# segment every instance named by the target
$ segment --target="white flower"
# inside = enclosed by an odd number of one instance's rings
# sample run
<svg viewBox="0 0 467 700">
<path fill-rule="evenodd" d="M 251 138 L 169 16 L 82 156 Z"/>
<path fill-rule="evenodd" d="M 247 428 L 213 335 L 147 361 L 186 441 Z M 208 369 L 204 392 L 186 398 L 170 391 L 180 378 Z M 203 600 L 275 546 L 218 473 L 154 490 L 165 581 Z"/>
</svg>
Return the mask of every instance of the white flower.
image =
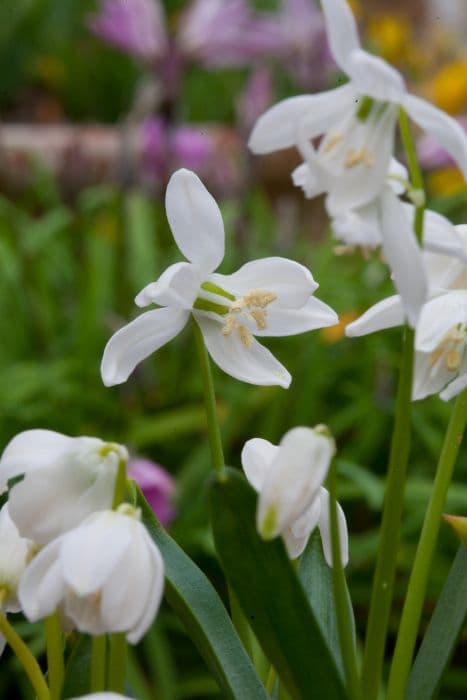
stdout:
<svg viewBox="0 0 467 700">
<path fill-rule="evenodd" d="M 19 585 L 18 594 L 25 615 L 31 622 L 43 619 L 59 608 L 65 622 L 81 631 L 94 635 L 126 631 L 127 640 L 134 644 L 140 640 L 154 619 L 162 597 L 164 578 L 164 567 L 161 555 L 139 518 L 139 511 L 124 503 L 115 511 L 103 511 L 89 516 L 84 523 L 48 544 L 32 561 L 24 573 Z"/>
<path fill-rule="evenodd" d="M 224 257 L 224 229 L 220 211 L 215 201 L 196 175 L 182 168 L 172 175 L 166 191 L 166 212 L 176 243 L 189 262 L 179 262 L 169 267 L 156 282 L 150 284 L 137 295 L 136 302 L 140 307 L 155 303 L 162 307 L 143 314 L 117 332 L 110 340 L 105 348 L 101 369 L 103 381 L 107 386 L 125 382 L 138 363 L 178 334 L 192 315 L 200 327 L 208 351 L 215 363 L 233 377 L 253 384 L 289 386 L 291 379 L 290 374 L 253 336 L 287 336 L 335 324 L 338 317 L 330 307 L 311 296 L 318 286 L 309 271 L 302 265 L 280 257 L 265 258 L 245 264 L 235 274 L 227 275 L 214 273 Z"/>
<path fill-rule="evenodd" d="M 242 465 L 248 480 L 259 494 L 257 513 L 257 528 L 263 539 L 270 539 L 281 534 L 284 540 L 290 558 L 296 558 L 303 552 L 312 531 L 318 526 L 320 530 L 325 557 L 328 564 L 332 566 L 332 553 L 329 516 L 329 493 L 322 485 L 328 471 L 331 460 L 335 452 L 335 444 L 323 425 L 314 428 L 298 427 L 286 433 L 278 446 L 260 438 L 253 438 L 246 442 L 241 455 Z M 345 515 L 338 503 L 338 518 L 342 561 L 345 566 L 348 561 L 348 539 Z"/>
<path fill-rule="evenodd" d="M 270 108 L 258 121 L 250 137 L 249 146 L 254 153 L 266 153 L 296 145 L 309 169 L 305 174 L 303 168 L 295 176 L 296 184 L 305 184 L 308 196 L 315 196 L 325 191 L 328 195 L 328 204 L 335 213 L 360 207 L 374 200 L 382 190 L 394 148 L 394 137 L 399 107 L 403 108 L 420 127 L 433 135 L 455 160 L 466 177 L 467 173 L 467 137 L 457 122 L 421 98 L 408 94 L 402 76 L 385 61 L 362 50 L 354 18 L 345 0 L 321 0 L 330 48 L 336 63 L 350 77 L 347 85 L 315 95 L 305 95 L 287 99 Z M 313 141 L 322 136 L 318 146 Z"/>
<path fill-rule="evenodd" d="M 29 540 L 21 537 L 8 512 L 8 504 L 5 504 L 0 511 L 0 611 L 4 613 L 13 612 L 19 612 L 21 608 L 17 596 L 18 584 L 33 551 L 33 543 Z M 5 638 L 0 634 L 0 656 L 3 651 L 5 644 Z"/>
<path fill-rule="evenodd" d="M 133 699 L 123 695 L 112 692 L 96 692 L 98 693 L 93 693 L 83 696 L 79 696 L 79 698 L 72 698 L 69 700 L 133 700 Z"/>
<path fill-rule="evenodd" d="M 77 525 L 92 512 L 112 507 L 114 487 L 119 461 L 127 459 L 127 451 L 123 446 L 113 443 L 106 443 L 97 438 L 83 437 L 74 438 L 47 430 L 28 430 L 17 435 L 8 443 L 0 459 L 0 493 L 5 491 L 9 480 L 24 474 L 24 478 L 12 486 L 9 495 L 9 512 L 22 536 L 27 537 L 40 544 L 45 544 L 54 538 Z"/>
</svg>

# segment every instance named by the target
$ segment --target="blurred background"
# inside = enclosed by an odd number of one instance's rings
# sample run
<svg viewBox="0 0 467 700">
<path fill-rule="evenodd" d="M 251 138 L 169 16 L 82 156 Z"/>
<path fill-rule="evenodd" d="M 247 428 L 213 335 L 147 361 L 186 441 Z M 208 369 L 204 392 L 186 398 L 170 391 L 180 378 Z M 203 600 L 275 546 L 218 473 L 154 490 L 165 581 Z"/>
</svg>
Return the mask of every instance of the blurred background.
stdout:
<svg viewBox="0 0 467 700">
<path fill-rule="evenodd" d="M 194 169 L 219 201 L 225 219 L 227 255 L 220 271 L 230 272 L 251 258 L 283 254 L 309 266 L 320 285 L 317 295 L 339 311 L 341 326 L 267 343 L 295 378 L 289 391 L 240 384 L 214 368 L 227 462 L 237 467 L 243 442 L 254 435 L 277 442 L 291 426 L 328 423 L 338 442 L 339 496 L 348 518 L 352 544 L 348 575 L 359 633 L 364 630 L 375 558 L 393 409 L 400 334 L 397 329 L 357 340 L 344 339 L 343 326 L 393 289 L 378 254 L 337 256 L 321 200 L 307 202 L 291 185 L 290 172 L 300 159 L 292 150 L 257 159 L 244 146 L 255 119 L 270 105 L 287 96 L 334 87 L 343 80 L 328 51 L 321 13 L 314 0 L 191 0 L 17 0 L 0 4 L 0 446 L 21 430 L 40 426 L 73 435 L 95 435 L 127 444 L 134 457 L 145 459 L 144 477 L 156 482 L 155 507 L 177 541 L 200 564 L 223 595 L 222 577 L 214 558 L 207 513 L 206 488 L 210 470 L 200 378 L 189 329 L 137 368 L 130 381 L 111 390 L 103 387 L 98 370 L 103 348 L 112 333 L 137 313 L 133 296 L 179 257 L 165 217 L 163 199 L 167 179 L 177 166 Z M 467 126 L 467 5 L 461 0 L 352 0 L 365 46 L 390 61 L 403 73 L 411 90 L 431 100 Z M 139 699 L 220 698 L 216 685 L 175 617 L 164 607 L 151 633 L 131 656 L 131 684 Z M 394 635 L 450 407 L 434 397 L 413 406 L 414 435 L 391 631 Z M 418 144 L 431 206 L 458 223 L 467 221 L 467 190 L 459 173 L 435 143 L 421 137 Z M 455 535 L 443 524 L 423 619 L 426 624 L 457 547 Z M 444 679 L 442 699 L 467 697 L 466 638 L 460 641 L 453 666 Z M 446 512 L 467 515 L 466 449 L 462 449 Z M 12 697 L 15 660 L 5 653 L 0 673 L 0 697 Z M 17 624 L 39 654 L 44 645 L 40 628 Z M 26 684 L 19 689 L 25 699 L 31 697 Z M 174 479 L 157 471 L 160 464 Z"/>
</svg>

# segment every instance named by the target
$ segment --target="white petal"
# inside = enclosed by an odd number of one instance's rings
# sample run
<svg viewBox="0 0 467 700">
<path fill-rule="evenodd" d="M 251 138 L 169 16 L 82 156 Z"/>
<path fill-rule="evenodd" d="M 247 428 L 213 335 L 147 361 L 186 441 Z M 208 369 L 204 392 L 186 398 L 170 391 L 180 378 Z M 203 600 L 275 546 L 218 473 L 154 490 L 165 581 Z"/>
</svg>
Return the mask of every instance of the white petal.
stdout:
<svg viewBox="0 0 467 700">
<path fill-rule="evenodd" d="M 383 242 L 383 252 L 391 268 L 395 285 L 402 299 L 409 323 L 413 328 L 416 324 L 422 307 L 428 297 L 428 283 L 425 272 L 422 253 L 411 225 L 407 218 L 404 208 L 400 201 L 390 189 L 387 187 L 381 198 L 381 219 Z"/>
<path fill-rule="evenodd" d="M 249 482 L 258 493 L 261 490 L 272 462 L 274 459 L 279 448 L 268 441 L 260 438 L 252 438 L 246 442 L 242 450 L 241 457 L 242 467 Z"/>
<path fill-rule="evenodd" d="M 462 171 L 465 179 L 467 179 L 467 135 L 459 123 L 442 111 L 428 102 L 420 98 L 413 95 L 406 95 L 403 105 L 411 118 L 424 130 L 432 134 L 439 143 L 452 157 Z"/>
<path fill-rule="evenodd" d="M 336 126 L 336 131 L 345 132 L 345 138 L 328 154 L 324 153 L 326 141 L 320 147 L 320 157 L 326 166 L 326 160 L 334 172 L 329 171 L 327 187 L 328 193 L 327 208 L 335 215 L 349 209 L 353 210 L 368 204 L 381 194 L 386 185 L 386 179 L 394 148 L 395 128 L 397 116 L 397 109 L 394 105 L 386 104 L 383 113 L 378 112 L 380 105 L 375 105 L 367 120 L 363 122 L 353 115 L 344 117 L 341 129 Z M 346 158 L 354 152 L 358 153 L 362 148 L 368 157 L 353 165 L 346 165 Z"/>
<path fill-rule="evenodd" d="M 185 169 L 180 169 L 173 174 L 168 183 L 166 193 L 166 214 L 175 240 L 180 250 L 190 262 L 196 263 L 206 273 L 211 272 L 217 268 L 224 256 L 224 227 L 221 212 L 215 200 L 195 173 Z"/>
<path fill-rule="evenodd" d="M 280 257 L 270 257 L 248 262 L 237 271 L 230 275 L 213 274 L 210 278 L 217 284 L 238 297 L 242 296 L 254 290 L 262 290 L 275 293 L 278 298 L 267 308 L 301 308 L 307 301 L 312 293 L 317 289 L 318 285 L 314 280 L 310 271 L 304 266 L 299 263 Z"/>
<path fill-rule="evenodd" d="M 345 210 L 336 214 L 332 219 L 331 225 L 335 238 L 349 246 L 361 246 L 373 248 L 380 246 L 382 241 L 381 234 L 381 227 L 377 199 L 368 204 L 355 209 Z M 327 206 L 330 204 L 328 200 Z M 333 212 L 329 212 L 331 216 Z"/>
<path fill-rule="evenodd" d="M 406 183 L 409 178 L 409 176 L 407 168 L 395 158 L 391 158 L 387 181 L 392 190 L 398 195 L 402 195 L 406 190 Z"/>
<path fill-rule="evenodd" d="M 348 63 L 353 51 L 360 49 L 360 43 L 356 23 L 350 8 L 345 0 L 321 0 L 321 3 L 325 21 L 327 38 L 329 43 L 331 52 L 336 62 L 343 71 L 348 73 Z"/>
<path fill-rule="evenodd" d="M 294 335 L 321 328 L 336 325 L 339 321 L 338 316 L 331 307 L 315 297 L 310 297 L 306 303 L 300 309 L 286 309 L 274 308 L 274 302 L 267 310 L 267 328 L 263 329 L 254 329 L 254 335 L 259 336 L 277 337 Z"/>
<path fill-rule="evenodd" d="M 362 94 L 377 100 L 385 102 L 389 101 L 398 104 L 403 100 L 406 90 L 403 78 L 399 72 L 382 59 L 372 55 L 363 50 L 359 49 L 351 53 L 347 67 L 347 72 L 353 81 L 355 86 Z"/>
<path fill-rule="evenodd" d="M 428 250 L 448 256 L 456 256 L 465 260 L 464 243 L 462 238 L 454 225 L 445 217 L 438 213 L 431 210 L 426 210 L 424 216 L 424 224 L 423 247 Z M 413 206 L 409 204 L 405 206 L 413 211 Z"/>
<path fill-rule="evenodd" d="M 467 387 L 467 372 L 465 372 L 450 383 L 440 394 L 440 398 L 444 401 L 448 401 L 456 396 L 461 392 Z"/>
<path fill-rule="evenodd" d="M 319 528 L 322 541 L 324 555 L 328 565 L 332 567 L 333 563 L 332 552 L 332 545 L 329 508 L 330 500 L 329 492 L 322 487 L 320 495 L 322 505 L 319 522 Z M 349 561 L 348 544 L 348 533 L 346 520 L 344 512 L 340 504 L 336 501 L 339 536 L 340 548 L 342 565 L 345 567 Z"/>
<path fill-rule="evenodd" d="M 7 445 L 0 460 L 0 493 L 6 489 L 7 481 L 13 477 L 45 466 L 49 466 L 62 456 L 73 444 L 73 438 L 48 430 L 35 429 L 22 432 L 15 436 Z"/>
<path fill-rule="evenodd" d="M 163 593 L 164 585 L 164 563 L 159 550 L 151 540 L 148 533 L 144 530 L 144 535 L 146 539 L 152 561 L 151 563 L 153 576 L 152 577 L 149 596 L 144 607 L 143 614 L 137 624 L 131 632 L 127 634 L 127 638 L 130 643 L 134 644 L 138 642 L 150 626 L 159 608 Z"/>
<path fill-rule="evenodd" d="M 238 333 L 234 332 L 228 337 L 223 336 L 221 324 L 195 312 L 194 316 L 199 324 L 202 331 L 207 349 L 213 360 L 222 370 L 239 380 L 258 385 L 277 385 L 287 389 L 291 382 L 291 375 L 273 355 L 253 338 L 250 347 L 245 346 L 242 342 Z"/>
<path fill-rule="evenodd" d="M 167 268 L 157 281 L 151 283 L 144 288 L 135 298 L 135 303 L 142 308 L 153 303 L 174 308 L 187 309 L 191 308 L 198 294 L 202 279 L 199 268 L 191 263 L 181 262 L 174 264 Z"/>
<path fill-rule="evenodd" d="M 341 87 L 314 95 L 306 95 L 289 98 L 280 102 L 269 109 L 258 119 L 247 144 L 252 152 L 258 154 L 264 154 L 296 145 L 302 136 L 310 140 L 326 132 L 335 121 L 341 119 L 342 113 L 351 109 L 354 101 L 355 93 L 353 86 L 348 84 Z"/>
<path fill-rule="evenodd" d="M 111 575 L 118 563 L 124 555 L 131 542 L 127 519 L 112 511 L 106 511 L 92 516 L 82 525 L 63 535 L 60 557 L 64 577 L 67 583 L 78 596 L 85 596 L 100 589 Z"/>
<path fill-rule="evenodd" d="M 18 596 L 24 613 L 29 620 L 33 622 L 43 618 L 54 612 L 63 596 L 65 591 L 65 583 L 61 571 L 61 567 L 59 559 L 59 554 L 62 538 L 58 538 L 48 545 L 36 555 L 26 569 L 20 581 L 18 592 Z"/>
<path fill-rule="evenodd" d="M 299 427 L 291 430 L 284 435 L 275 458 L 270 468 L 258 500 L 257 517 L 257 526 L 260 533 L 268 539 L 284 531 L 294 523 L 312 503 L 327 473 L 335 448 L 333 439 L 310 428 Z"/>
<path fill-rule="evenodd" d="M 302 554 L 307 544 L 310 535 L 317 525 L 319 520 L 321 509 L 321 500 L 318 494 L 309 508 L 297 519 L 282 534 L 286 547 L 290 559 L 294 559 Z"/>
<path fill-rule="evenodd" d="M 414 375 L 412 391 L 412 401 L 424 399 L 425 397 L 439 393 L 448 383 L 454 377 L 456 373 L 448 370 L 445 362 L 445 358 L 442 354 L 434 363 L 431 353 L 416 352 L 415 357 Z"/>
<path fill-rule="evenodd" d="M 346 326 L 345 334 L 349 337 L 354 337 L 369 334 L 381 330 L 398 326 L 404 324 L 404 309 L 400 295 L 394 295 L 379 302 L 369 309 L 356 320 Z"/>
<path fill-rule="evenodd" d="M 161 308 L 144 313 L 115 333 L 108 342 L 104 351 L 101 367 L 101 373 L 104 384 L 110 386 L 125 382 L 138 364 L 147 357 L 168 342 L 182 330 L 189 318 L 189 311 L 169 308 Z"/>
<path fill-rule="evenodd" d="M 436 349 L 444 338 L 448 331 L 458 324 L 467 324 L 467 291 L 463 291 L 459 290 L 450 292 L 436 297 L 427 302 L 422 310 L 416 332 L 415 343 L 415 349 L 424 352 L 431 352 Z"/>
</svg>

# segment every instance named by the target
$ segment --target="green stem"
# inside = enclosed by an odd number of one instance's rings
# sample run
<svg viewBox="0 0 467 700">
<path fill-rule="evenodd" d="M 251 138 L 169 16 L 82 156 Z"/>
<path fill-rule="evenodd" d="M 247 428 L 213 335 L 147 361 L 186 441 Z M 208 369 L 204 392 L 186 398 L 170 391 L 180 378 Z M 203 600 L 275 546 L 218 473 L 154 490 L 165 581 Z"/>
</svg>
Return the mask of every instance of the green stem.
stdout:
<svg viewBox="0 0 467 700">
<path fill-rule="evenodd" d="M 341 556 L 340 534 L 338 524 L 336 497 L 336 467 L 333 461 L 329 474 L 328 482 L 330 494 L 329 508 L 332 552 L 332 572 L 335 607 L 336 611 L 339 640 L 346 678 L 346 687 L 349 700 L 361 700 L 360 687 L 352 628 L 350 619 L 345 576 Z"/>
<path fill-rule="evenodd" d="M 90 677 L 90 687 L 91 693 L 97 693 L 105 690 L 106 678 L 106 660 L 107 640 L 106 635 L 101 635 L 92 638 L 92 651 Z"/>
<path fill-rule="evenodd" d="M 51 700 L 60 700 L 64 677 L 63 642 L 59 614 L 56 612 L 44 619 L 46 640 L 47 656 L 48 678 Z"/>
<path fill-rule="evenodd" d="M 365 700 L 375 700 L 378 695 L 381 676 L 394 581 L 406 476 L 410 444 L 411 397 L 414 353 L 414 331 L 405 326 L 396 403 L 396 412 L 390 450 L 387 480 L 376 566 L 373 583 L 362 668 L 362 693 Z"/>
<path fill-rule="evenodd" d="M 221 437 L 217 413 L 217 409 L 213 382 L 209 358 L 201 331 L 196 321 L 193 318 L 192 323 L 193 331 L 195 338 L 203 381 L 209 440 L 213 466 L 220 479 L 225 478 L 225 465 Z"/>
<path fill-rule="evenodd" d="M 430 567 L 437 540 L 444 505 L 467 420 L 467 390 L 459 395 L 453 410 L 438 463 L 432 494 L 425 516 L 424 522 L 409 582 L 389 678 L 387 700 L 403 700 L 410 668 L 425 596 Z"/>
<path fill-rule="evenodd" d="M 127 641 L 124 633 L 115 633 L 110 636 L 110 655 L 109 662 L 108 685 L 108 689 L 113 692 L 123 694 L 125 688 L 126 670 L 127 648 Z"/>
<path fill-rule="evenodd" d="M 266 691 L 272 698 L 274 690 L 276 682 L 277 676 L 276 672 L 273 666 L 271 664 L 269 671 L 266 683 Z"/>
<path fill-rule="evenodd" d="M 114 510 L 124 501 L 126 490 L 127 476 L 126 461 L 120 458 L 118 465 L 117 473 L 115 483 L 114 489 L 114 493 L 112 505 L 112 509 Z"/>
<path fill-rule="evenodd" d="M 37 696 L 37 700 L 50 700 L 50 693 L 38 663 L 28 647 L 15 631 L 8 621 L 5 615 L 0 613 L 0 631 L 5 638 L 23 667 Z"/>
<path fill-rule="evenodd" d="M 418 162 L 415 144 L 411 132 L 406 112 L 401 108 L 399 111 L 399 126 L 402 139 L 407 158 L 407 162 L 409 167 L 410 177 L 413 188 L 421 192 L 424 200 L 424 184 L 422 172 Z M 414 228 L 418 241 L 421 243 L 423 239 L 423 226 L 425 205 L 424 202 L 415 208 Z"/>
</svg>

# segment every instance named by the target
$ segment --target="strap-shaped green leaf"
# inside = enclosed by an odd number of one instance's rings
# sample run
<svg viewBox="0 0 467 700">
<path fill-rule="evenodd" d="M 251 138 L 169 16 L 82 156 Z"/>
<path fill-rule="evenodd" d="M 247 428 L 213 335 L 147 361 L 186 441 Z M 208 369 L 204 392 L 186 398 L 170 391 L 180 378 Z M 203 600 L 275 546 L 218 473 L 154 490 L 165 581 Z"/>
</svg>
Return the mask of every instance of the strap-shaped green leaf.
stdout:
<svg viewBox="0 0 467 700">
<path fill-rule="evenodd" d="M 137 504 L 142 508 L 143 520 L 152 538 L 159 548 L 164 560 L 166 577 L 165 586 L 165 597 L 184 625 L 190 637 L 197 647 L 210 670 L 214 674 L 221 689 L 223 697 L 233 700 L 266 700 L 268 696 L 248 656 L 243 647 L 224 606 L 212 585 L 203 573 L 167 533 L 158 522 L 149 506 L 139 491 Z"/>
<path fill-rule="evenodd" d="M 410 675 L 407 693 L 407 700 L 431 700 L 436 697 L 440 686 L 443 674 L 448 665 L 467 615 L 467 550 L 462 544 L 454 561 L 416 658 Z"/>
<path fill-rule="evenodd" d="M 327 700 L 343 700 L 346 696 L 338 670 L 301 585 L 286 554 L 282 541 L 278 538 L 270 542 L 264 542 L 258 535 L 255 528 L 256 494 L 239 472 L 229 469 L 226 480 L 212 483 L 211 500 L 213 530 L 218 553 L 227 578 L 235 592 L 246 616 L 262 647 L 294 700 L 317 700 L 323 698 Z"/>
<path fill-rule="evenodd" d="M 345 678 L 342 657 L 339 640 L 336 611 L 334 601 L 332 571 L 326 562 L 324 557 L 321 540 L 317 530 L 311 537 L 305 550 L 301 556 L 298 573 L 311 607 L 336 664 L 343 679 Z M 355 638 L 355 621 L 350 596 L 348 594 L 348 609 Z"/>
<path fill-rule="evenodd" d="M 77 697 L 89 693 L 90 681 L 90 670 L 92 650 L 91 636 L 79 634 L 74 643 L 66 663 L 64 682 L 62 693 L 62 699 Z"/>
</svg>

